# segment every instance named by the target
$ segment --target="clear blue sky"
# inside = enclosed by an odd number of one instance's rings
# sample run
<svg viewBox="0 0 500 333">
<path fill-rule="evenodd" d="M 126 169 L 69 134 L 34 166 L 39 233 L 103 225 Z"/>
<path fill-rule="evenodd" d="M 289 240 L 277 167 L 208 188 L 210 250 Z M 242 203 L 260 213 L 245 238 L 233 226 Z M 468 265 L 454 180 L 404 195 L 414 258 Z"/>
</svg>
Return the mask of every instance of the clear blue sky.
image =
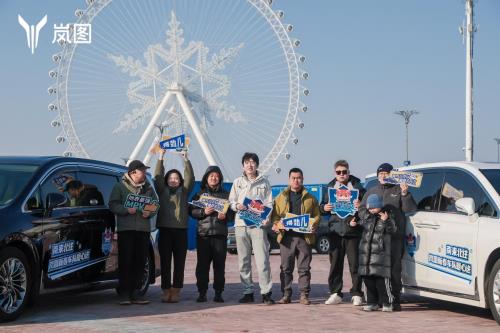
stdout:
<svg viewBox="0 0 500 333">
<path fill-rule="evenodd" d="M 361 177 L 374 171 L 378 164 L 387 161 L 399 166 L 405 158 L 403 119 L 392 114 L 398 109 L 415 109 L 422 112 L 412 120 L 410 132 L 410 159 L 414 163 L 463 160 L 464 133 L 465 49 L 457 29 L 464 19 L 464 0 L 363 0 L 276 0 L 273 8 L 285 10 L 286 20 L 295 26 L 293 35 L 303 41 L 298 51 L 308 57 L 306 68 L 311 77 L 307 84 L 312 93 L 304 99 L 311 112 L 301 117 L 307 126 L 297 134 L 301 143 L 291 151 L 294 157 L 283 167 L 298 166 L 304 169 L 307 182 L 327 182 L 332 176 L 332 165 L 337 158 L 349 159 L 352 172 Z M 51 99 L 46 92 L 53 80 L 48 77 L 48 71 L 54 67 L 50 57 L 58 48 L 51 44 L 53 23 L 74 22 L 74 9 L 84 6 L 84 1 L 53 0 L 49 1 L 0 0 L 1 79 L 1 109 L 3 120 L 0 124 L 0 155 L 60 154 L 63 147 L 55 143 L 56 131 L 49 126 L 53 116 L 46 108 Z M 479 161 L 496 161 L 496 144 L 492 139 L 500 135 L 500 0 L 479 0 L 476 6 L 475 18 L 479 28 L 475 41 L 474 78 L 475 136 L 475 159 Z M 49 19 L 35 54 L 31 55 L 26 45 L 25 34 L 17 22 L 17 14 L 21 14 L 30 23 L 36 22 L 47 13 Z M 284 177 L 275 177 L 274 181 L 283 181 Z"/>
</svg>

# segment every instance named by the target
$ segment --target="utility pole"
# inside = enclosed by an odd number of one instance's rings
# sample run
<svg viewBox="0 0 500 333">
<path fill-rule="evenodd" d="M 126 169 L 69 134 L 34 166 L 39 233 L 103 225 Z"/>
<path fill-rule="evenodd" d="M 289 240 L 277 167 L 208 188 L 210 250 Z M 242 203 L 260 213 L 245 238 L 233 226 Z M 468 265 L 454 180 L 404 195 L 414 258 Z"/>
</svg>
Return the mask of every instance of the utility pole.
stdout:
<svg viewBox="0 0 500 333">
<path fill-rule="evenodd" d="M 473 57 L 473 40 L 475 32 L 477 31 L 473 21 L 474 17 L 473 9 L 474 9 L 474 0 L 465 0 L 466 21 L 465 26 L 459 28 L 462 35 L 465 34 L 466 54 L 466 77 L 465 106 L 465 124 L 466 128 L 465 139 L 465 155 L 466 161 L 473 162 L 473 63 L 472 65 Z"/>
<path fill-rule="evenodd" d="M 402 111 L 398 111 L 394 112 L 395 114 L 403 117 L 405 122 L 406 132 L 406 159 L 404 162 L 404 166 L 409 166 L 411 163 L 409 159 L 409 128 L 410 118 L 414 115 L 418 114 L 419 112 L 415 110 L 400 110 Z"/>
</svg>

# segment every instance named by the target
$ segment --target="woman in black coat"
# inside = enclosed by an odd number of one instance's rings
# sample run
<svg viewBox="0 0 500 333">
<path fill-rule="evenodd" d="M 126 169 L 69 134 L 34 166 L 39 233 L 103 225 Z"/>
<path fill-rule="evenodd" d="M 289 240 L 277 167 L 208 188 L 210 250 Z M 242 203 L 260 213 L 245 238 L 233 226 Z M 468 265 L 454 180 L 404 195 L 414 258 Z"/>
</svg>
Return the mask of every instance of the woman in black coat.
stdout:
<svg viewBox="0 0 500 333">
<path fill-rule="evenodd" d="M 201 208 L 190 204 L 189 212 L 190 216 L 198 220 L 197 235 L 197 265 L 196 269 L 197 287 L 199 292 L 199 296 L 196 302 L 206 302 L 207 298 L 206 294 L 208 289 L 210 265 L 213 261 L 214 279 L 213 287 L 215 291 L 214 302 L 224 302 L 222 295 L 225 283 L 225 264 L 227 249 L 227 235 L 228 233 L 227 222 L 233 220 L 233 214 L 231 210 L 227 210 L 226 213 L 217 212 L 212 207 Z M 191 202 L 199 200 L 201 196 L 206 195 L 227 200 L 229 196 L 229 192 L 223 189 L 223 176 L 219 167 L 215 166 L 209 166 L 202 179 L 200 191 L 192 198 Z"/>
</svg>

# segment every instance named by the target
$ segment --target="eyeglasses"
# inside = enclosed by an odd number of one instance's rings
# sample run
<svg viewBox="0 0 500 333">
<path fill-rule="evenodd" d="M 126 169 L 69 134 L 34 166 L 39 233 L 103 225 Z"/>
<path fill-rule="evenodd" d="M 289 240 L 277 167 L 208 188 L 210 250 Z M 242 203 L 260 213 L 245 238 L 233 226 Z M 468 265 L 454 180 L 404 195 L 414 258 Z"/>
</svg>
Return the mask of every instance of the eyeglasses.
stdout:
<svg viewBox="0 0 500 333">
<path fill-rule="evenodd" d="M 348 170 L 337 170 L 335 171 L 337 175 L 346 175 L 348 174 Z"/>
</svg>

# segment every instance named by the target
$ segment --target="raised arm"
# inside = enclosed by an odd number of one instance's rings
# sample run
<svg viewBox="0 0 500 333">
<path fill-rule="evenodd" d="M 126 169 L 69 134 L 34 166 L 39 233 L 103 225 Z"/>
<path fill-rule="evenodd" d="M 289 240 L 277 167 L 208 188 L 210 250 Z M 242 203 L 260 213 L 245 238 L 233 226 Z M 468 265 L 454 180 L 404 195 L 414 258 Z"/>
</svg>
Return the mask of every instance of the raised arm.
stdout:
<svg viewBox="0 0 500 333">
<path fill-rule="evenodd" d="M 163 155 L 161 155 L 156 164 L 153 177 L 155 189 L 158 194 L 161 195 L 165 189 L 165 182 L 164 178 L 165 170 L 163 163 Z"/>
<path fill-rule="evenodd" d="M 191 191 L 192 191 L 194 184 L 195 180 L 194 173 L 191 162 L 186 158 L 185 157 L 184 164 L 184 188 L 188 196 Z"/>
</svg>

